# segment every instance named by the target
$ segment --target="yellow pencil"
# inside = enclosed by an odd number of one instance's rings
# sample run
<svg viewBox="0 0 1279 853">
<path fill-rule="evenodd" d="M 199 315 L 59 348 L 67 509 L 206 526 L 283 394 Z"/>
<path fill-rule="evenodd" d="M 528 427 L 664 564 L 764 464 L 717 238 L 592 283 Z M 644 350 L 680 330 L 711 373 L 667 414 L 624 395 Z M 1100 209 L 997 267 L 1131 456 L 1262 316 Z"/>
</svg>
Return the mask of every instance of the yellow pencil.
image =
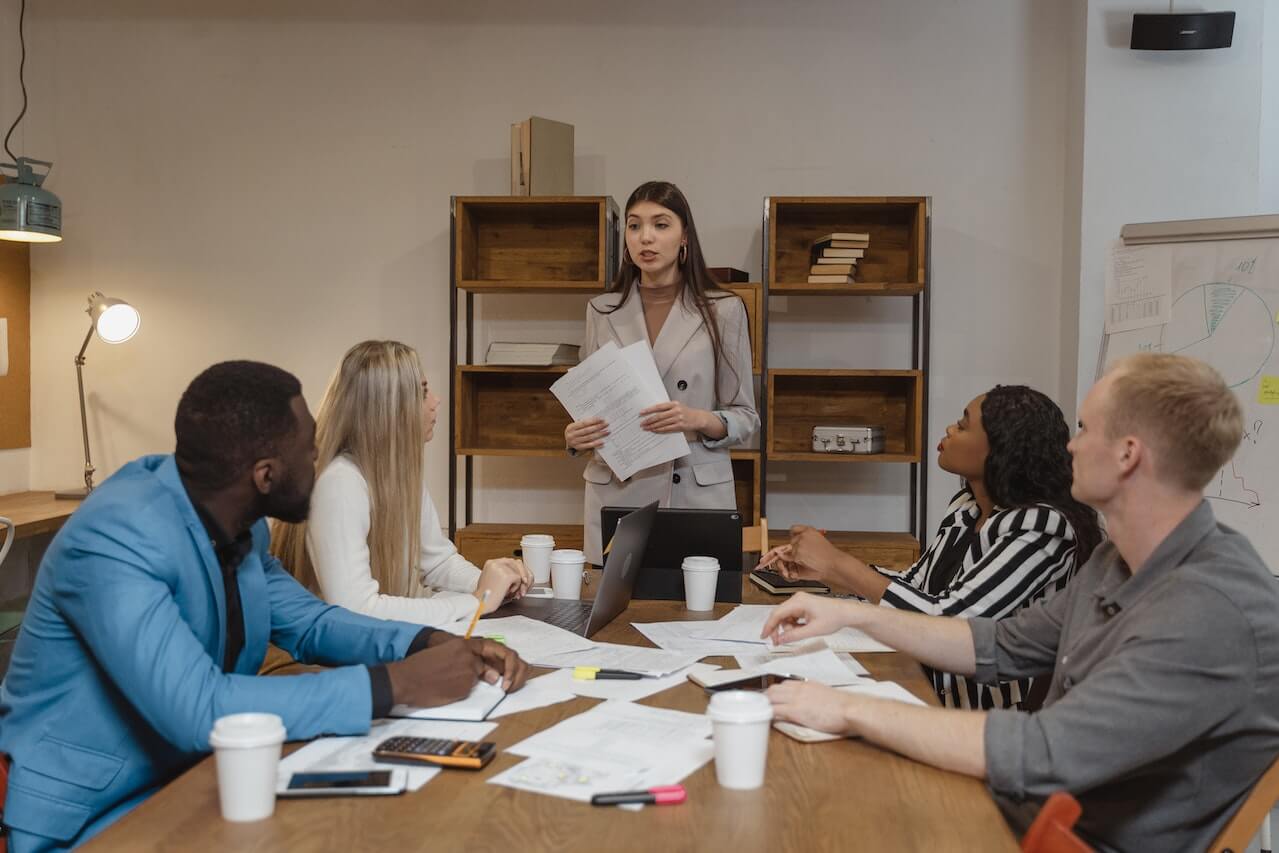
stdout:
<svg viewBox="0 0 1279 853">
<path fill-rule="evenodd" d="M 473 631 L 480 617 L 489 594 L 489 590 L 485 590 L 482 595 L 477 606 L 475 613 L 465 634 L 464 639 L 470 639 Z"/>
</svg>

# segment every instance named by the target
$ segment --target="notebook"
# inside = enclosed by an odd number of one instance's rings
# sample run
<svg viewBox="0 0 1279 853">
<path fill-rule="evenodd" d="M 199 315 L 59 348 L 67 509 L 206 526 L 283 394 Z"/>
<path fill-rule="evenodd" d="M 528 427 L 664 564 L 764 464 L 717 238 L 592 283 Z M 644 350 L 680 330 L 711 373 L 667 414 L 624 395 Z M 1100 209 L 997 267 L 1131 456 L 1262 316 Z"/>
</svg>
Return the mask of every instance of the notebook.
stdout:
<svg viewBox="0 0 1279 853">
<path fill-rule="evenodd" d="M 480 680 L 466 698 L 450 704 L 425 708 L 397 705 L 391 709 L 389 716 L 403 718 L 476 722 L 484 721 L 488 716 L 505 698 L 506 694 L 499 684 L 496 686 Z"/>
</svg>

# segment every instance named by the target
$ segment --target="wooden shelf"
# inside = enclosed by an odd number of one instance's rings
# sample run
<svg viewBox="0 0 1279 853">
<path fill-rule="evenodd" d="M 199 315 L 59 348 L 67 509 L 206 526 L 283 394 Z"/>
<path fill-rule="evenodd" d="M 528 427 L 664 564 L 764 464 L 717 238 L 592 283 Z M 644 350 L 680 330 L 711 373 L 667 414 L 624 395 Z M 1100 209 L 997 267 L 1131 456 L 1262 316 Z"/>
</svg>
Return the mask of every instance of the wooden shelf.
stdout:
<svg viewBox="0 0 1279 853">
<path fill-rule="evenodd" d="M 770 197 L 767 233 L 769 292 L 804 294 L 911 295 L 926 286 L 928 202 L 927 197 Z M 858 264 L 857 278 L 868 284 L 823 286 L 808 284 L 812 242 L 824 235 L 832 232 L 864 232 L 870 234 L 869 246 Z"/>
<path fill-rule="evenodd" d="M 454 418 L 456 426 L 455 452 L 460 455 L 527 456 L 566 456 L 563 433 L 571 418 L 550 391 L 550 385 L 567 371 L 566 367 L 525 367 L 482 365 L 464 365 L 457 368 Z"/>
<path fill-rule="evenodd" d="M 475 523 L 458 529 L 454 540 L 460 554 L 476 566 L 483 567 L 485 560 L 513 556 L 523 535 L 530 533 L 551 534 L 554 538 L 556 548 L 568 548 L 580 550 L 583 546 L 583 527 L 579 524 L 495 523 Z"/>
<path fill-rule="evenodd" d="M 868 563 L 896 570 L 903 570 L 910 567 L 920 556 L 920 543 L 915 537 L 907 533 L 843 531 L 827 531 L 826 536 L 838 549 L 851 554 Z M 789 532 L 784 530 L 769 530 L 769 548 L 789 543 Z"/>
<path fill-rule="evenodd" d="M 922 372 L 913 370 L 853 370 L 779 369 L 769 371 L 767 384 L 768 440 L 767 456 L 769 460 L 794 461 L 912 463 L 922 461 L 922 435 L 923 389 Z M 819 425 L 879 425 L 885 429 L 884 453 L 863 455 L 815 453 L 811 449 L 813 428 Z"/>
<path fill-rule="evenodd" d="M 14 523 L 14 538 L 21 539 L 56 532 L 80 505 L 82 500 L 69 499 L 61 500 L 55 498 L 53 491 L 28 491 L 0 495 L 0 516 L 8 518 Z"/>
<path fill-rule="evenodd" d="M 851 285 L 815 284 L 804 281 L 789 282 L 780 281 L 770 285 L 770 294 L 779 295 L 823 295 L 872 296 L 913 296 L 922 292 L 924 288 L 923 284 L 890 282 L 857 282 Z"/>
<path fill-rule="evenodd" d="M 761 511 L 761 456 L 758 450 L 730 450 L 730 457 L 734 473 L 737 509 L 742 518 L 744 526 L 759 525 Z"/>
<path fill-rule="evenodd" d="M 453 286 L 479 292 L 578 292 L 603 291 L 612 273 L 617 243 L 617 205 L 610 196 L 548 197 L 481 196 L 477 197 L 454 197 L 454 243 Z"/>
</svg>

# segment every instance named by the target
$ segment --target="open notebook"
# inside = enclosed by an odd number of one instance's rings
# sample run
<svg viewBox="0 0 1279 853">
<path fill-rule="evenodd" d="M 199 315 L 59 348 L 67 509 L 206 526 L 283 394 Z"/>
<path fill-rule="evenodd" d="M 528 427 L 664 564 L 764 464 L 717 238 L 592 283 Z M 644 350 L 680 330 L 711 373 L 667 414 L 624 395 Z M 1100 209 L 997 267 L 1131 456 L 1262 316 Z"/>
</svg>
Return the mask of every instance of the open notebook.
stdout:
<svg viewBox="0 0 1279 853">
<path fill-rule="evenodd" d="M 447 705 L 425 708 L 397 705 L 391 709 L 389 716 L 393 717 L 432 720 L 467 721 L 472 722 L 483 721 L 507 697 L 500 685 L 492 685 L 480 680 L 466 698 Z"/>
</svg>

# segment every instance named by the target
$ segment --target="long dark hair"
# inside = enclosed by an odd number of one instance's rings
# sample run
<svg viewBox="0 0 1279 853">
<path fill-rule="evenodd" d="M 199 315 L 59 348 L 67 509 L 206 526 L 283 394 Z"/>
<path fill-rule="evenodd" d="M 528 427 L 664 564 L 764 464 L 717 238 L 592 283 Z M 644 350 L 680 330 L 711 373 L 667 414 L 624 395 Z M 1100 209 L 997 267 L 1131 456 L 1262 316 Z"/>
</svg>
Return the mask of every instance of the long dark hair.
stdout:
<svg viewBox="0 0 1279 853">
<path fill-rule="evenodd" d="M 1022 385 L 1000 385 L 986 393 L 981 405 L 982 423 L 990 448 L 984 466 L 984 484 L 993 503 L 1004 508 L 1026 507 L 1036 504 L 1048 504 L 1063 514 L 1074 530 L 1076 542 L 1076 566 L 1082 566 L 1102 538 L 1097 512 L 1071 497 L 1072 463 L 1067 449 L 1070 433 L 1061 409 L 1046 395 Z"/>
<path fill-rule="evenodd" d="M 627 200 L 624 210 L 624 218 L 635 205 L 644 202 L 652 202 L 673 212 L 681 220 L 687 241 L 687 252 L 679 264 L 684 283 L 681 298 L 690 302 L 701 316 L 710 338 L 714 356 L 714 391 L 717 408 L 721 401 L 720 362 L 728 363 L 730 371 L 736 371 L 724 357 L 722 337 L 711 303 L 726 298 L 737 298 L 735 294 L 722 290 L 707 268 L 689 204 L 683 193 L 673 183 L 662 181 L 649 181 L 636 188 Z M 606 292 L 611 293 L 620 292 L 622 297 L 615 306 L 607 310 L 595 309 L 601 313 L 611 313 L 621 308 L 630 296 L 631 285 L 639 282 L 641 273 L 626 249 L 623 238 L 623 252 L 618 272 Z"/>
</svg>

